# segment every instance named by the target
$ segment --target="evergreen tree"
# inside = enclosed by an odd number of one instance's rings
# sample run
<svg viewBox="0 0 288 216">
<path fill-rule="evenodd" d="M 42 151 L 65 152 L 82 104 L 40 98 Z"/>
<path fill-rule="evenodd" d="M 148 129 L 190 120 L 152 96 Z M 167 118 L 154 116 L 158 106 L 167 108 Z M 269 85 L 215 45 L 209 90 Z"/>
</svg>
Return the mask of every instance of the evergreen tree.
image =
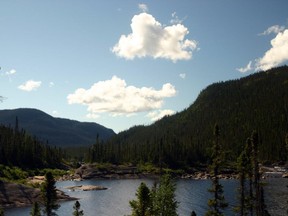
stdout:
<svg viewBox="0 0 288 216">
<path fill-rule="evenodd" d="M 194 210 L 193 212 L 192 210 L 191 215 L 192 216 L 197 216 Z"/>
<path fill-rule="evenodd" d="M 239 177 L 239 185 L 240 185 L 238 190 L 239 192 L 239 202 L 240 200 L 239 206 L 234 209 L 238 212 L 239 212 L 240 216 L 248 215 L 248 211 L 250 211 L 250 215 L 254 214 L 253 213 L 253 206 L 252 209 L 250 203 L 253 199 L 252 180 L 251 162 L 250 153 L 251 140 L 249 137 L 246 142 L 246 144 L 237 161 L 237 166 Z M 249 181 L 249 185 L 247 182 L 247 177 L 250 181 L 250 175 L 251 177 L 251 185 Z M 252 195 L 252 197 L 250 197 L 250 192 Z M 249 194 L 246 193 L 249 191 Z"/>
<path fill-rule="evenodd" d="M 261 203 L 260 188 L 260 180 L 258 156 L 259 137 L 257 132 L 255 130 L 252 134 L 251 138 L 252 142 L 252 153 L 253 171 L 253 177 L 254 175 L 253 184 L 255 192 L 255 205 L 256 215 L 259 216 L 261 213 L 261 208 L 260 201 Z"/>
<path fill-rule="evenodd" d="M 213 188 L 209 189 L 209 192 L 213 193 L 213 198 L 208 200 L 208 205 L 211 209 L 205 214 L 208 216 L 222 216 L 223 214 L 221 210 L 227 207 L 229 205 L 225 202 L 223 187 L 219 181 L 219 175 L 220 167 L 223 161 L 223 154 L 221 150 L 220 141 L 219 143 L 220 131 L 219 126 L 216 124 L 214 128 L 214 132 L 215 140 L 213 147 L 212 158 L 212 164 L 210 167 L 210 171 L 212 179 L 212 187 Z"/>
<path fill-rule="evenodd" d="M 39 206 L 38 202 L 34 202 L 30 213 L 30 216 L 41 216 L 41 210 Z"/>
<path fill-rule="evenodd" d="M 151 202 L 150 191 L 146 184 L 142 182 L 137 190 L 136 195 L 137 199 L 135 200 L 130 201 L 129 203 L 132 209 L 132 216 L 146 216 L 150 215 L 151 206 Z"/>
<path fill-rule="evenodd" d="M 4 216 L 4 211 L 1 207 L 0 205 L 0 216 Z"/>
<path fill-rule="evenodd" d="M 41 190 L 44 203 L 44 213 L 48 216 L 54 216 L 58 215 L 53 211 L 56 210 L 60 207 L 57 203 L 57 193 L 55 185 L 55 181 L 53 176 L 51 172 L 47 172 L 45 176 L 46 180 L 45 181 L 42 185 Z"/>
<path fill-rule="evenodd" d="M 156 192 L 153 199 L 153 203 L 154 215 L 161 216 L 177 216 L 177 210 L 178 204 L 176 200 L 175 195 L 176 186 L 174 182 L 172 182 L 171 177 L 168 175 L 163 175 L 160 180 L 160 182 L 159 186 L 156 190 Z"/>
<path fill-rule="evenodd" d="M 83 216 L 84 215 L 83 210 L 80 210 L 80 206 L 81 206 L 79 202 L 80 201 L 76 201 L 73 207 L 74 210 L 73 215 L 74 216 Z"/>
</svg>

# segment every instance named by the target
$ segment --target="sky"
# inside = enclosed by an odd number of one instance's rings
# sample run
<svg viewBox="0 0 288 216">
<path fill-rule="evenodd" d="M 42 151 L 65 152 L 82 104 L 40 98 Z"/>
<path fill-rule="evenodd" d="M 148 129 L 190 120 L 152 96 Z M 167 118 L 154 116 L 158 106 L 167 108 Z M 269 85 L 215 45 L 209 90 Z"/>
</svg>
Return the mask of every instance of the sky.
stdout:
<svg viewBox="0 0 288 216">
<path fill-rule="evenodd" d="M 126 0 L 108 0 L 104 1 L 88 0 L 42 0 L 0 0 L 0 96 L 5 98 L 0 104 L 0 109 L 31 108 L 39 109 L 55 117 L 65 118 L 88 122 L 95 122 L 112 129 L 117 133 L 136 125 L 149 125 L 166 115 L 172 115 L 189 107 L 195 100 L 201 91 L 212 83 L 240 78 L 257 72 L 288 63 L 288 0 L 180 0 L 152 0 L 148 1 Z"/>
</svg>

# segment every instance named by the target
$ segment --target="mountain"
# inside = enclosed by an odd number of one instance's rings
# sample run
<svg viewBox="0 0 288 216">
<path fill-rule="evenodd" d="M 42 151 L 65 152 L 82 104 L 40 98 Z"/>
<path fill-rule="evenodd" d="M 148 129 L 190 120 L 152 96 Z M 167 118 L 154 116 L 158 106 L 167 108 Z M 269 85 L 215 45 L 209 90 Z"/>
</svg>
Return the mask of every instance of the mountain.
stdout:
<svg viewBox="0 0 288 216">
<path fill-rule="evenodd" d="M 114 131 L 96 123 L 80 122 L 78 121 L 60 118 L 55 118 L 41 111 L 36 109 L 24 108 L 9 110 L 0 110 L 0 124 L 14 128 L 16 123 L 16 116 L 18 120 L 18 125 L 19 129 L 23 128 L 27 132 L 32 135 L 45 142 L 45 144 L 47 140 L 49 145 L 65 147 L 78 146 L 86 146 L 91 145 L 96 142 L 96 138 L 98 133 L 100 140 L 106 140 L 115 134 Z"/>
<path fill-rule="evenodd" d="M 216 83 L 210 85 L 201 92 L 194 103 L 189 107 L 183 111 L 171 116 L 167 116 L 160 120 L 149 126 L 137 126 L 118 134 L 111 139 L 107 144 L 106 148 L 115 151 L 105 156 L 105 148 L 103 151 L 103 159 L 119 162 L 132 161 L 141 161 L 146 162 L 159 163 L 159 157 L 161 157 L 163 162 L 168 166 L 175 166 L 190 165 L 196 162 L 205 162 L 209 160 L 210 148 L 213 142 L 213 130 L 216 123 L 219 125 L 221 143 L 226 151 L 228 159 L 235 161 L 241 151 L 247 139 L 255 129 L 259 134 L 260 138 L 259 149 L 259 156 L 262 162 L 270 162 L 284 160 L 287 158 L 287 151 L 285 147 L 285 137 L 288 132 L 288 66 L 283 66 L 266 71 L 258 72 L 240 79 Z M 93 149 L 97 149 L 95 145 Z"/>
</svg>

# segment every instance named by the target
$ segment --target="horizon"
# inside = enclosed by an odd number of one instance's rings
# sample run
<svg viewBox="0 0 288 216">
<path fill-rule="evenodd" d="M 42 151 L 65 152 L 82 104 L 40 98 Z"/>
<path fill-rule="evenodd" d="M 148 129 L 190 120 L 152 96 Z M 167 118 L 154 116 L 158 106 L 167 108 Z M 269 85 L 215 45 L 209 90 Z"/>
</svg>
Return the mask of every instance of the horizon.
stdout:
<svg viewBox="0 0 288 216">
<path fill-rule="evenodd" d="M 128 1 L 122 2 L 114 0 L 98 3 L 93 1 L 81 2 L 67 0 L 60 2 L 41 2 L 31 0 L 27 2 L 0 2 L 0 23 L 2 27 L 0 38 L 0 95 L 6 99 L 1 103 L 1 109 L 14 109 L 26 107 L 40 110 L 54 117 L 75 120 L 82 122 L 95 122 L 118 133 L 137 125 L 149 125 L 164 116 L 180 112 L 192 105 L 201 91 L 209 85 L 217 82 L 238 79 L 260 71 L 287 64 L 288 60 L 288 17 L 286 13 L 288 2 L 284 0 L 277 2 L 263 1 L 244 2 L 208 1 L 202 2 L 186 0 L 179 2 Z"/>
</svg>

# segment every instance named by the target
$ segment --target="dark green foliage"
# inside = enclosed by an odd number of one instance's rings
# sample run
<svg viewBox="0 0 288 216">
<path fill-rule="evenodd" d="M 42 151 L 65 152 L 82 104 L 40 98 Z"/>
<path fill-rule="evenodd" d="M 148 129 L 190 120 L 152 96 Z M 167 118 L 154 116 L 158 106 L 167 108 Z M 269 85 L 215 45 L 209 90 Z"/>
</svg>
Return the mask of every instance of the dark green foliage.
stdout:
<svg viewBox="0 0 288 216">
<path fill-rule="evenodd" d="M 244 149 L 241 153 L 237 160 L 237 168 L 239 176 L 239 189 L 238 187 L 239 195 L 239 206 L 235 207 L 235 211 L 239 212 L 240 216 L 248 215 L 249 211 L 251 216 L 253 213 L 253 203 L 252 203 L 254 199 L 253 192 L 253 183 L 252 179 L 253 173 L 252 169 L 251 150 L 251 140 L 252 139 L 248 138 L 244 147 Z"/>
<path fill-rule="evenodd" d="M 195 212 L 193 210 L 191 213 L 191 216 L 197 216 Z"/>
<path fill-rule="evenodd" d="M 56 210 L 60 207 L 57 203 L 57 194 L 54 177 L 53 176 L 51 172 L 47 172 L 45 176 L 46 179 L 44 183 L 42 184 L 41 189 L 44 207 L 44 211 L 43 212 L 48 216 L 54 216 L 58 215 L 53 211 Z"/>
<path fill-rule="evenodd" d="M 17 124 L 14 129 L 1 125 L 0 126 L 0 164 L 12 166 L 17 166 L 23 168 L 43 168 L 48 167 L 53 168 L 60 167 L 62 163 L 63 154 L 62 150 L 58 148 L 45 145 L 40 141 L 34 137 L 30 136 L 23 130 L 19 131 Z"/>
<path fill-rule="evenodd" d="M 74 210 L 73 215 L 74 216 L 83 216 L 84 215 L 83 210 L 80 210 L 81 205 L 80 205 L 79 201 L 76 201 L 73 207 Z"/>
<path fill-rule="evenodd" d="M 12 125 L 10 126 L 15 127 L 15 118 L 18 117 L 19 122 L 19 126 L 32 135 L 35 136 L 44 141 L 48 140 L 48 145 L 55 146 L 68 147 L 91 146 L 95 141 L 95 139 L 98 132 L 100 139 L 106 140 L 112 136 L 115 135 L 114 131 L 96 123 L 88 122 L 78 122 L 78 121 L 60 118 L 55 118 L 41 111 L 36 109 L 20 108 L 21 109 L 7 110 L 0 110 L 0 123 L 6 126 Z"/>
<path fill-rule="evenodd" d="M 135 200 L 130 201 L 129 203 L 132 209 L 132 216 L 146 216 L 150 215 L 152 204 L 151 200 L 150 191 L 146 184 L 142 182 L 137 190 L 136 195 L 137 199 Z"/>
<path fill-rule="evenodd" d="M 120 133 L 107 142 L 97 142 L 89 151 L 89 161 L 100 162 L 113 162 L 117 163 L 132 162 L 150 162 L 155 165 L 159 165 L 159 158 L 160 150 L 159 145 L 162 139 L 163 146 L 162 159 L 163 166 L 172 168 L 176 168 L 194 165 L 198 163 L 207 163 L 210 156 L 208 149 L 211 139 L 209 138 L 215 122 L 221 125 L 221 129 L 226 132 L 221 138 L 223 150 L 229 152 L 227 160 L 235 161 L 243 149 L 243 144 L 255 128 L 261 136 L 261 142 L 259 142 L 259 160 L 262 162 L 272 162 L 286 159 L 285 142 L 284 142 L 287 131 L 288 119 L 288 67 L 284 66 L 263 72 L 256 73 L 241 79 L 217 83 L 209 86 L 201 92 L 195 102 L 187 109 L 172 116 L 166 117 L 149 126 L 135 126 L 126 131 Z"/>
<path fill-rule="evenodd" d="M 170 176 L 169 175 L 165 175 L 161 177 L 159 186 L 155 188 L 155 192 L 153 196 L 153 211 L 154 215 L 165 216 L 177 216 L 177 212 L 178 202 L 176 201 L 175 194 L 176 187 L 174 182 L 172 181 Z"/>
<path fill-rule="evenodd" d="M 132 209 L 132 216 L 177 216 L 177 210 L 178 204 L 175 198 L 175 184 L 167 174 L 161 177 L 159 185 L 155 184 L 154 185 L 151 190 L 147 187 L 145 183 L 141 183 L 141 184 L 137 190 L 136 196 L 138 198 L 129 202 Z"/>
<path fill-rule="evenodd" d="M 223 188 L 219 181 L 219 177 L 221 166 L 224 160 L 220 142 L 219 140 L 220 138 L 220 130 L 218 125 L 216 124 L 214 128 L 214 133 L 215 139 L 212 150 L 212 154 L 211 159 L 212 159 L 212 163 L 210 166 L 210 175 L 212 179 L 212 187 L 208 190 L 213 194 L 213 198 L 209 199 L 208 204 L 210 208 L 210 210 L 205 214 L 208 216 L 223 216 L 222 210 L 226 208 L 228 205 L 225 200 L 223 193 L 224 193 Z"/>
<path fill-rule="evenodd" d="M 30 216 L 41 216 L 41 210 L 39 206 L 38 202 L 34 202 L 36 203 L 33 203 L 32 210 L 31 208 Z"/>
<path fill-rule="evenodd" d="M 239 181 L 240 185 L 239 190 L 239 206 L 235 209 L 239 212 L 240 216 L 249 215 L 264 216 L 268 216 L 269 214 L 266 208 L 264 197 L 264 192 L 263 185 L 260 179 L 258 153 L 258 148 L 261 139 L 255 130 L 249 138 L 248 138 L 244 149 L 238 158 L 237 165 L 238 165 Z"/>
<path fill-rule="evenodd" d="M 4 214 L 5 216 L 4 211 L 1 207 L 0 205 L 0 216 L 4 216 Z"/>
</svg>

